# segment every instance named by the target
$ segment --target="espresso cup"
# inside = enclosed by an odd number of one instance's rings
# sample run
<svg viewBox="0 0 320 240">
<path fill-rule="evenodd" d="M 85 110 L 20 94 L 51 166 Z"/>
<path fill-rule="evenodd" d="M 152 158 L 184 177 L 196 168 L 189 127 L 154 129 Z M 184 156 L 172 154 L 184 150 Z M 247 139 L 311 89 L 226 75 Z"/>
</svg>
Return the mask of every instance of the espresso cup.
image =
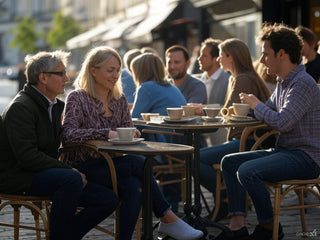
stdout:
<svg viewBox="0 0 320 240">
<path fill-rule="evenodd" d="M 161 114 L 157 113 L 141 113 L 141 115 L 143 119 L 143 120 L 148 121 L 152 120 L 149 118 L 153 116 L 158 116 Z"/>
<path fill-rule="evenodd" d="M 180 120 L 182 118 L 183 112 L 183 108 L 167 108 L 167 113 L 170 119 L 173 120 Z"/>
<path fill-rule="evenodd" d="M 122 141 L 132 141 L 133 139 L 135 134 L 136 128 L 132 127 L 118 127 L 120 128 L 116 128 L 116 129 L 118 136 L 119 140 Z"/>
<path fill-rule="evenodd" d="M 241 103 L 233 103 L 233 107 L 235 115 L 242 116 L 247 116 L 249 112 L 250 108 L 251 107 L 247 104 Z"/>
<path fill-rule="evenodd" d="M 215 108 L 217 107 L 211 108 L 213 107 L 207 107 L 203 108 L 203 109 L 206 115 L 207 116 L 211 118 L 213 118 L 217 116 L 220 110 L 220 108 Z"/>
<path fill-rule="evenodd" d="M 183 109 L 183 115 L 186 116 L 194 116 L 195 114 L 196 107 L 194 106 L 186 105 L 181 106 Z"/>
</svg>

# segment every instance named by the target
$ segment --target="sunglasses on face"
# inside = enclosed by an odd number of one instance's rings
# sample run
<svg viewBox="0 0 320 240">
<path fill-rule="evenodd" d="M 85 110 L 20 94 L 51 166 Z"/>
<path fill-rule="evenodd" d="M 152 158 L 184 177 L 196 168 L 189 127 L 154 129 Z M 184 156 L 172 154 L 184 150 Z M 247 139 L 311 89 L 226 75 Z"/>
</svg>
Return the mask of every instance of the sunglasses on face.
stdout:
<svg viewBox="0 0 320 240">
<path fill-rule="evenodd" d="M 66 71 L 52 71 L 48 72 L 42 72 L 48 74 L 52 74 L 57 75 L 61 77 L 65 76 L 67 73 Z"/>
</svg>

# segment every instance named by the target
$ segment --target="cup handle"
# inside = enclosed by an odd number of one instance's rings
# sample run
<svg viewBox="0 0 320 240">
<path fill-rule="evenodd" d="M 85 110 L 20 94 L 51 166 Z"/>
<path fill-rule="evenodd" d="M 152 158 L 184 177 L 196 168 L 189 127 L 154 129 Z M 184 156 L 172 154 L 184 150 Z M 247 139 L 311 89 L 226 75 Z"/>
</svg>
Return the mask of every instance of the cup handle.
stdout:
<svg viewBox="0 0 320 240">
<path fill-rule="evenodd" d="M 229 109 L 227 108 L 222 108 L 220 112 L 223 117 L 226 118 L 229 116 Z"/>
<path fill-rule="evenodd" d="M 232 114 L 236 114 L 234 112 L 234 107 L 232 106 L 230 107 L 229 108 L 229 113 L 228 113 L 230 117 Z"/>
</svg>

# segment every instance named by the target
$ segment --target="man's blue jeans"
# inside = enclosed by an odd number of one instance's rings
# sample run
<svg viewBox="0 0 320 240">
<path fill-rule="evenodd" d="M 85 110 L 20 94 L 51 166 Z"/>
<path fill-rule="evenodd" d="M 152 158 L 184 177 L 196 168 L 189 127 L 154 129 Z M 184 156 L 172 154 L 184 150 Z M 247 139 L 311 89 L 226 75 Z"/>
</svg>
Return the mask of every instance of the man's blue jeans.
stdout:
<svg viewBox="0 0 320 240">
<path fill-rule="evenodd" d="M 240 215 L 245 215 L 246 199 L 246 193 L 247 191 L 252 200 L 257 214 L 258 221 L 261 223 L 270 223 L 273 219 L 273 210 L 269 192 L 263 182 L 265 181 L 274 182 L 292 179 L 310 179 L 318 177 L 320 173 L 320 168 L 309 156 L 302 151 L 296 150 L 288 150 L 281 148 L 274 149 L 248 152 L 231 154 L 226 156 L 222 159 L 222 171 L 226 186 L 229 205 L 229 216 Z"/>
<path fill-rule="evenodd" d="M 27 195 L 40 196 L 52 196 L 52 206 L 50 214 L 50 240 L 81 240 L 83 236 L 112 213 L 118 205 L 118 199 L 111 189 L 90 182 L 89 181 L 84 189 L 82 179 L 80 175 L 77 171 L 71 169 L 57 168 L 53 168 L 44 170 L 35 174 L 32 185 L 26 193 Z M 76 208 L 80 206 L 85 208 L 75 216 Z"/>
</svg>

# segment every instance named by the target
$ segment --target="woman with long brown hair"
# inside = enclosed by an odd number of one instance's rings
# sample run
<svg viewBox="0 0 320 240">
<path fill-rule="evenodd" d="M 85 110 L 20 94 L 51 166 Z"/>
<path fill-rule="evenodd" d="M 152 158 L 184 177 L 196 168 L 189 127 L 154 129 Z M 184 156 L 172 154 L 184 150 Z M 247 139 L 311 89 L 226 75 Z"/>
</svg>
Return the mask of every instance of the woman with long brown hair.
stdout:
<svg viewBox="0 0 320 240">
<path fill-rule="evenodd" d="M 259 97 L 262 101 L 266 101 L 270 95 L 270 91 L 263 80 L 259 76 L 254 69 L 249 49 L 247 45 L 242 41 L 238 39 L 232 38 L 233 39 L 228 39 L 219 44 L 219 55 L 218 59 L 223 70 L 228 71 L 232 74 L 229 79 L 229 83 L 224 106 L 226 108 L 230 107 L 234 103 L 242 103 L 238 95 L 242 92 L 251 93 Z M 200 149 L 200 184 L 210 191 L 215 198 L 216 186 L 216 172 L 212 167 L 213 164 L 219 164 L 222 158 L 227 154 L 238 152 L 239 150 L 240 139 L 243 128 L 228 128 L 227 140 L 225 143 Z M 218 215 L 215 220 L 217 221 L 223 218 L 227 215 L 227 204 L 223 200 Z M 247 142 L 247 150 L 254 144 L 253 140 Z M 221 197 L 223 199 L 227 196 L 224 191 Z M 208 217 L 211 218 L 214 211 L 214 209 Z"/>
</svg>

